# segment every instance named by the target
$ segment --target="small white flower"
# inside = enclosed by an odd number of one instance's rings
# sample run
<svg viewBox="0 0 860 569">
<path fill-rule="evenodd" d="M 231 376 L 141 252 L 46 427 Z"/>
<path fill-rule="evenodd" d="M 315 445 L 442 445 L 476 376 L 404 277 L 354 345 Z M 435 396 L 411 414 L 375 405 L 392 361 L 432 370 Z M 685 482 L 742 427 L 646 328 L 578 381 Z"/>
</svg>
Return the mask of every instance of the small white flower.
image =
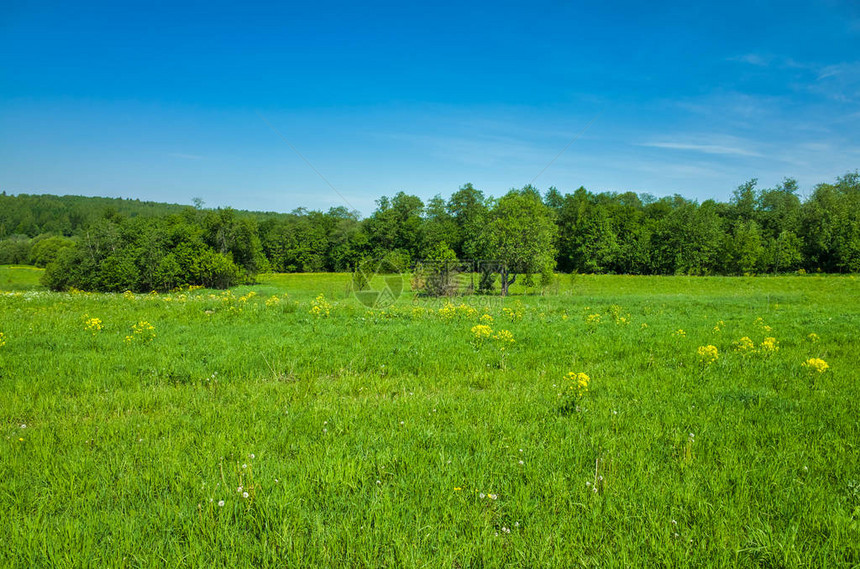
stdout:
<svg viewBox="0 0 860 569">
<path fill-rule="evenodd" d="M 242 466 L 243 469 L 247 469 L 247 465 L 248 466 L 245 462 Z"/>
<path fill-rule="evenodd" d="M 404 421 L 400 421 L 400 425 L 404 425 L 405 424 Z"/>
<path fill-rule="evenodd" d="M 524 464 L 524 461 L 523 460 L 519 460 L 519 464 L 522 465 Z"/>
<path fill-rule="evenodd" d="M 493 500 L 497 500 L 498 496 L 495 494 L 489 494 L 488 497 Z"/>
<path fill-rule="evenodd" d="M 591 486 L 591 482 L 589 481 L 587 481 L 586 484 L 586 486 Z"/>
<path fill-rule="evenodd" d="M 219 507 L 223 507 L 225 505 L 225 501 L 223 500 L 219 500 L 218 505 Z"/>
<path fill-rule="evenodd" d="M 255 456 L 252 452 L 252 454 L 250 454 L 250 458 L 253 459 L 255 458 Z"/>
<path fill-rule="evenodd" d="M 276 478 L 274 479 L 275 483 L 279 483 L 279 480 Z"/>
<path fill-rule="evenodd" d="M 323 430 L 324 433 L 327 433 L 328 431 L 327 427 L 326 429 L 325 427 Z"/>
<path fill-rule="evenodd" d="M 22 429 L 24 429 L 28 426 L 25 424 L 21 424 L 20 427 Z"/>
<path fill-rule="evenodd" d="M 515 527 L 519 527 L 520 523 L 519 525 L 519 521 L 516 521 L 514 525 Z"/>
<path fill-rule="evenodd" d="M 249 497 L 249 493 L 246 491 L 247 492 L 243 492 L 242 496 L 247 499 Z"/>
<path fill-rule="evenodd" d="M 677 521 L 673 519 L 672 518 L 671 522 L 673 525 L 677 525 Z"/>
<path fill-rule="evenodd" d="M 241 486 L 240 485 L 237 489 L 237 492 L 241 493 L 243 491 L 243 487 Z"/>
<path fill-rule="evenodd" d="M 479 496 L 480 499 L 483 499 L 487 496 L 483 493 L 480 493 Z"/>
<path fill-rule="evenodd" d="M 381 481 L 380 480 L 376 480 L 376 484 L 379 485 L 381 485 Z"/>
</svg>

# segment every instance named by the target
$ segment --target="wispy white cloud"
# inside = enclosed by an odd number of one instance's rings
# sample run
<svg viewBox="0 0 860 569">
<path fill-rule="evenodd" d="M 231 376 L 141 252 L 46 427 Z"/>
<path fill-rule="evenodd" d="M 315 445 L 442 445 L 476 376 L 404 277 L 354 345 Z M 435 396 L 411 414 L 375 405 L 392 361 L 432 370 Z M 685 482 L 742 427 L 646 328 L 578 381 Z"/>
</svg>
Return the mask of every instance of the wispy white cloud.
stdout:
<svg viewBox="0 0 860 569">
<path fill-rule="evenodd" d="M 761 67 L 766 67 L 773 61 L 773 57 L 769 55 L 751 53 L 728 58 L 729 61 L 734 61 L 748 64 Z"/>
<path fill-rule="evenodd" d="M 730 146 L 718 144 L 700 144 L 687 142 L 669 141 L 657 141 L 653 142 L 635 143 L 639 146 L 674 150 L 689 151 L 718 155 L 730 155 L 754 157 L 762 157 L 761 153 L 738 146 L 734 145 Z"/>
</svg>

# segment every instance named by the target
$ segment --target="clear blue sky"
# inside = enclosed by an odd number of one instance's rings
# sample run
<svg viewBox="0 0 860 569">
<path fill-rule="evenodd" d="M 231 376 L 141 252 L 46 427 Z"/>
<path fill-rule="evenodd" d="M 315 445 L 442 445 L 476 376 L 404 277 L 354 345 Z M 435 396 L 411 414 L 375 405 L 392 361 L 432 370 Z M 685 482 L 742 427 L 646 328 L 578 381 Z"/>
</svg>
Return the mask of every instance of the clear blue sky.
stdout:
<svg viewBox="0 0 860 569">
<path fill-rule="evenodd" d="M 736 186 L 754 176 L 767 188 L 788 176 L 797 178 L 803 191 L 860 167 L 860 9 L 855 1 L 758 2 L 566 2 L 562 1 L 442 3 L 322 2 L 282 3 L 39 2 L 4 0 L 0 9 L 0 188 L 8 193 L 47 193 L 116 196 L 183 203 L 200 196 L 207 205 L 278 211 L 343 205 L 343 200 L 266 124 L 267 120 L 364 216 L 372 212 L 375 198 L 402 190 L 426 198 L 438 193 L 447 196 L 468 181 L 493 196 L 534 181 L 540 189 L 626 191 L 727 200 Z M 593 119 L 590 127 L 548 168 L 543 169 Z"/>
</svg>

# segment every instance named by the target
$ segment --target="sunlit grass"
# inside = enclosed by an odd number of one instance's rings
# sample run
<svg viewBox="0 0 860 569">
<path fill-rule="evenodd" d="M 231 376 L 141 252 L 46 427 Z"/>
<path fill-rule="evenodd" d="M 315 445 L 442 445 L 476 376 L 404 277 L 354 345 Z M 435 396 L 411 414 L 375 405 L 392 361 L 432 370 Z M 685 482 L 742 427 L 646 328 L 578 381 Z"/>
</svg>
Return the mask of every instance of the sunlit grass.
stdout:
<svg viewBox="0 0 860 569">
<path fill-rule="evenodd" d="M 860 288 L 853 277 L 726 278 L 561 276 L 551 294 L 541 296 L 516 287 L 514 296 L 459 298 L 452 306 L 406 294 L 392 308 L 370 310 L 351 298 L 348 275 L 264 275 L 258 284 L 225 292 L 200 290 L 159 295 L 56 294 L 21 290 L 0 296 L 0 389 L 0 502 L 7 528 L 0 538 L 0 565 L 7 566 L 502 566 L 849 566 L 860 562 L 860 485 L 858 367 Z"/>
</svg>

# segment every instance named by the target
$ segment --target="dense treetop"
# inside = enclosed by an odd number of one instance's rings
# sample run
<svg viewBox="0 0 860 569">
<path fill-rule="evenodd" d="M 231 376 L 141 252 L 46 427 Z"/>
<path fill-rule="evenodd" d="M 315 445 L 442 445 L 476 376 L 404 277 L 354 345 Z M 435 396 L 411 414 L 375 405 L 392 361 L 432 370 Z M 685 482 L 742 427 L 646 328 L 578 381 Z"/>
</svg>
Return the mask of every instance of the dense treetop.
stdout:
<svg viewBox="0 0 860 569">
<path fill-rule="evenodd" d="M 552 187 L 542 194 L 530 185 L 493 199 L 467 183 L 447 199 L 437 195 L 426 202 L 403 192 L 377 200 L 377 209 L 365 219 L 341 206 L 325 212 L 299 209 L 287 214 L 236 211 L 117 199 L 40 195 L 0 196 L 0 264 L 27 263 L 48 267 L 46 282 L 55 289 L 70 287 L 112 291 L 165 289 L 185 284 L 228 286 L 265 270 L 288 272 L 348 271 L 366 259 L 387 255 L 406 269 L 421 259 L 497 260 L 507 266 L 503 281 L 552 271 L 636 274 L 736 274 L 795 271 L 860 272 L 860 174 L 855 172 L 816 186 L 806 200 L 799 197 L 797 183 L 790 178 L 773 188 L 758 189 L 756 179 L 739 186 L 728 203 L 690 201 L 678 195 L 660 198 L 632 193 L 593 193 L 582 187 L 566 195 Z"/>
</svg>

